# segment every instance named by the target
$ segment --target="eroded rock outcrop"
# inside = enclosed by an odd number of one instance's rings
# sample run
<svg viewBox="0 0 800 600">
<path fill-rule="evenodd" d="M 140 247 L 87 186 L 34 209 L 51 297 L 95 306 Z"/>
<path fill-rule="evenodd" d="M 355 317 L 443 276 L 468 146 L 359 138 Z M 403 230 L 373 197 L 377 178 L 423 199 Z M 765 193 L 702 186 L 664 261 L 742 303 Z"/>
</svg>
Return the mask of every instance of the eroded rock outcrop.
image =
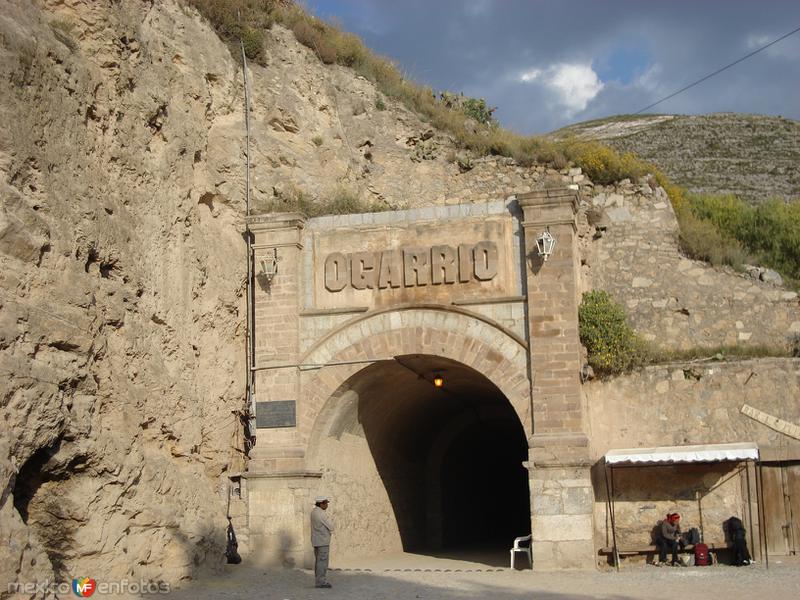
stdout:
<svg viewBox="0 0 800 600">
<path fill-rule="evenodd" d="M 220 563 L 226 523 L 220 483 L 242 454 L 234 436 L 239 420 L 231 411 L 243 408 L 244 244 L 241 235 L 241 198 L 236 181 L 225 188 L 225 171 L 241 161 L 238 144 L 211 166 L 207 159 L 209 148 L 221 149 L 230 130 L 241 128 L 240 95 L 236 66 L 221 43 L 198 20 L 171 3 L 51 2 L 3 3 L 0 108 L 5 129 L 0 143 L 2 177 L 0 223 L 0 369 L 3 373 L 0 476 L 3 492 L 0 508 L 0 580 L 14 582 L 94 572 L 109 580 L 132 576 L 176 582 L 203 562 Z"/>
<path fill-rule="evenodd" d="M 241 68 L 196 11 L 173 0 L 44 0 L 35 3 L 6 1 L 0 23 L 0 115 L 6 125 L 0 143 L 0 360 L 4 432 L 0 439 L 0 579 L 25 582 L 78 573 L 99 573 L 107 581 L 130 576 L 174 582 L 191 575 L 198 565 L 223 561 L 227 475 L 242 468 L 242 431 L 234 411 L 243 409 L 245 372 L 244 101 Z M 324 65 L 288 31 L 276 26 L 267 35 L 267 66 L 251 66 L 253 206 L 277 205 L 298 192 L 316 200 L 343 188 L 381 206 L 394 207 L 493 199 L 509 191 L 527 191 L 546 173 L 543 167 L 523 169 L 504 159 L 478 160 L 466 175 L 448 155 L 449 140 L 393 101 L 386 110 L 375 108 L 379 94 L 371 83 L 342 67 Z"/>
</svg>

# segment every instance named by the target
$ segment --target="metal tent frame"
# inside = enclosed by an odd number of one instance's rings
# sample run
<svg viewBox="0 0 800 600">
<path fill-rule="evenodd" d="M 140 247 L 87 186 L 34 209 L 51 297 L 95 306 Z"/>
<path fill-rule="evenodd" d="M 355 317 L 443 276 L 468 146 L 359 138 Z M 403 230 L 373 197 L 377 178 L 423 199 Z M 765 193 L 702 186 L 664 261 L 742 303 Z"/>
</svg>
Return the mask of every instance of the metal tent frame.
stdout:
<svg viewBox="0 0 800 600">
<path fill-rule="evenodd" d="M 726 444 L 659 447 L 655 448 L 619 449 L 608 451 L 604 457 L 604 467 L 607 505 L 611 523 L 614 566 L 618 572 L 620 568 L 620 559 L 616 533 L 615 504 L 614 498 L 615 494 L 613 473 L 615 468 L 633 468 L 728 462 L 745 463 L 747 487 L 747 500 L 751 547 L 754 547 L 752 527 L 752 499 L 749 464 L 753 465 L 755 474 L 757 519 L 759 531 L 759 551 L 764 559 L 766 568 L 769 569 L 769 564 L 763 502 L 763 488 L 762 467 L 758 446 L 754 443 L 730 443 Z"/>
</svg>

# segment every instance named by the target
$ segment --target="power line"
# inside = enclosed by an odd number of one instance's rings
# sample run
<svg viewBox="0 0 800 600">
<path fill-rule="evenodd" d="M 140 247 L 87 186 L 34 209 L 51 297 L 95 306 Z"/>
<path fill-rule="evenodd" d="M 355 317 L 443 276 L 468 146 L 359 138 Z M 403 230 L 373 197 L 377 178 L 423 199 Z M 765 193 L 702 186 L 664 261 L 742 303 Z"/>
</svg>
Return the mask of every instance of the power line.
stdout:
<svg viewBox="0 0 800 600">
<path fill-rule="evenodd" d="M 673 93 L 637 111 L 632 114 L 639 114 L 667 100 L 672 98 L 685 91 L 734 66 L 788 37 L 800 31 L 800 26 L 792 31 L 774 40 L 731 63 L 701 78 Z"/>
</svg>

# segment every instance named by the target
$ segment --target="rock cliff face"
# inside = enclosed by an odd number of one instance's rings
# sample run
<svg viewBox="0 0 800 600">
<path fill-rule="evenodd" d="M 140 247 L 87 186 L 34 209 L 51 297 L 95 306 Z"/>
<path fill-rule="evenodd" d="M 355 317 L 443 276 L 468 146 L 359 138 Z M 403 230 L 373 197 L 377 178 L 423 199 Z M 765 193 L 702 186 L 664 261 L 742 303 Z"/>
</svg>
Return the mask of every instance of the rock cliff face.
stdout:
<svg viewBox="0 0 800 600">
<path fill-rule="evenodd" d="M 16 0 L 4 2 L 0 24 L 0 113 L 4 126 L 0 142 L 0 349 L 2 433 L 0 437 L 0 580 L 26 582 L 86 573 L 100 574 L 107 581 L 133 576 L 174 582 L 190 575 L 198 565 L 222 562 L 228 475 L 243 468 L 242 430 L 232 411 L 243 408 L 245 371 L 244 104 L 241 70 L 228 51 L 196 12 L 172 0 Z M 388 99 L 388 111 L 375 108 L 378 92 L 367 81 L 340 67 L 325 67 L 287 31 L 276 27 L 267 36 L 268 66 L 251 68 L 253 204 L 257 207 L 284 202 L 299 190 L 315 200 L 344 189 L 387 207 L 480 200 L 529 189 L 545 172 L 480 160 L 467 175 L 446 158 L 449 141 Z"/>
<path fill-rule="evenodd" d="M 230 411 L 243 407 L 244 247 L 238 222 L 242 211 L 239 181 L 226 175 L 240 164 L 241 99 L 236 67 L 222 44 L 195 18 L 185 16 L 175 4 L 132 2 L 4 2 L 2 29 L 0 106 L 4 128 L 0 149 L 2 208 L 0 215 L 0 368 L 3 372 L 0 531 L 0 581 L 39 581 L 51 574 L 100 573 L 105 580 L 134 576 L 175 581 L 206 560 L 219 562 L 226 523 L 220 484 L 223 473 L 236 466 L 238 421 Z"/>
</svg>

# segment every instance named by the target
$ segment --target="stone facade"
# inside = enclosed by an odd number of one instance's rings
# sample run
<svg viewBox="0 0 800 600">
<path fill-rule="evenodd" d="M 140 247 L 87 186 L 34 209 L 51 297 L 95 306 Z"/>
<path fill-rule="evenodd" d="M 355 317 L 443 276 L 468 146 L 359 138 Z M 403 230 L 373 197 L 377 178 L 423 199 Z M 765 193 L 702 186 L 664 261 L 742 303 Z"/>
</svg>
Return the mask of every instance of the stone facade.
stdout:
<svg viewBox="0 0 800 600">
<path fill-rule="evenodd" d="M 446 527 L 442 523 L 442 483 L 433 475 L 454 432 L 441 434 L 424 468 L 408 464 L 404 474 L 380 464 L 385 450 L 377 446 L 363 398 L 377 394 L 403 405 L 395 386 L 422 390 L 390 368 L 407 357 L 470 370 L 496 386 L 526 438 L 530 520 L 536 569 L 583 568 L 597 564 L 597 549 L 608 538 L 605 485 L 598 477 L 603 454 L 610 448 L 752 440 L 765 444 L 764 431 L 756 435 L 752 425 L 727 427 L 735 418 L 727 386 L 740 386 L 746 364 L 660 367 L 609 382 L 580 383 L 582 363 L 577 314 L 581 290 L 600 287 L 623 299 L 638 330 L 665 348 L 728 343 L 766 343 L 790 332 L 797 318 L 795 294 L 681 258 L 676 247 L 676 219 L 663 190 L 624 182 L 612 188 L 593 187 L 576 169 L 559 177 L 568 187 L 520 193 L 505 200 L 441 205 L 400 211 L 302 219 L 299 215 L 269 214 L 248 219 L 255 238 L 254 265 L 275 259 L 277 273 L 271 282 L 256 274 L 256 400 L 262 409 L 272 402 L 294 402 L 296 419 L 286 428 L 261 422 L 248 473 L 250 539 L 260 561 L 296 565 L 310 561 L 306 523 L 309 500 L 320 490 L 338 496 L 340 557 L 397 551 L 413 543 L 441 543 Z M 746 511 L 742 472 L 720 467 L 671 472 L 678 500 L 656 473 L 628 481 L 644 483 L 650 497 L 626 491 L 626 474 L 618 478 L 620 540 L 644 544 L 649 531 L 642 523 L 677 505 L 691 518 L 702 516 L 693 508 L 698 490 L 707 490 L 703 515 L 712 520 Z M 776 409 L 781 386 L 797 384 L 792 361 L 753 362 L 753 372 L 763 373 L 754 394 L 763 410 Z M 747 334 L 761 320 L 757 336 L 730 336 L 731 313 L 717 310 L 720 301 L 736 311 Z M 538 256 L 536 237 L 547 229 L 557 240 L 554 254 L 545 262 Z M 425 482 L 434 496 L 422 498 L 402 481 L 409 477 Z M 469 427 L 463 416 L 454 415 L 444 428 Z M 497 408 L 481 407 L 482 418 L 501 418 Z"/>
<path fill-rule="evenodd" d="M 595 381 L 585 386 L 591 424 L 591 457 L 598 461 L 608 449 L 749 441 L 758 444 L 762 460 L 769 463 L 800 460 L 800 441 L 791 439 L 742 414 L 740 410 L 744 403 L 791 423 L 800 423 L 800 359 L 776 358 L 727 362 L 679 363 L 653 367 L 608 381 Z M 616 477 L 617 497 L 615 513 L 620 546 L 636 547 L 649 544 L 651 527 L 669 511 L 681 512 L 685 526 L 702 526 L 707 542 L 725 542 L 721 523 L 733 514 L 747 521 L 754 518 L 747 526 L 758 540 L 757 508 L 746 506 L 747 481 L 755 498 L 755 474 L 743 472 L 740 465 L 716 464 L 687 467 L 658 467 L 629 470 L 619 469 Z M 598 496 L 595 509 L 596 538 L 598 545 L 610 546 L 610 526 L 602 475 L 599 471 L 595 473 Z M 780 493 L 779 489 L 768 489 L 767 493 Z"/>
<path fill-rule="evenodd" d="M 250 500 L 250 540 L 263 561 L 296 564 L 309 561 L 305 519 L 309 500 L 319 489 L 337 490 L 342 501 L 339 518 L 352 524 L 359 514 L 379 515 L 360 527 L 344 526 L 342 552 L 378 552 L 401 546 L 398 530 L 402 518 L 382 487 L 375 454 L 361 425 L 339 430 L 353 389 L 370 387 L 369 369 L 385 369 L 387 381 L 395 377 L 388 366 L 404 360 L 446 361 L 451 374 L 469 370 L 500 391 L 530 449 L 523 457 L 529 470 L 530 509 L 537 568 L 582 567 L 592 564 L 593 536 L 592 491 L 585 405 L 579 378 L 581 361 L 577 327 L 578 270 L 577 193 L 567 188 L 526 193 L 512 200 L 304 220 L 295 215 L 264 215 L 248 220 L 255 237 L 254 264 L 275 260 L 278 272 L 271 281 L 258 273 L 255 305 L 257 413 L 270 410 L 270 403 L 294 401 L 295 420 L 283 428 L 261 420 L 247 477 Z M 407 524 L 404 541 L 426 536 L 435 543 L 445 534 L 437 523 L 438 501 L 427 499 L 427 533 Z M 535 237 L 547 228 L 557 240 L 554 254 L 545 263 L 537 254 Z M 448 420 L 437 444 L 441 464 L 449 429 L 464 416 Z M 497 418 L 503 407 L 478 409 L 485 419 Z M 271 495 L 282 498 L 279 508 L 265 501 Z M 403 281 L 391 279 L 402 267 Z M 420 504 L 414 493 L 404 501 Z M 336 454 L 350 457 L 336 463 Z"/>
</svg>

